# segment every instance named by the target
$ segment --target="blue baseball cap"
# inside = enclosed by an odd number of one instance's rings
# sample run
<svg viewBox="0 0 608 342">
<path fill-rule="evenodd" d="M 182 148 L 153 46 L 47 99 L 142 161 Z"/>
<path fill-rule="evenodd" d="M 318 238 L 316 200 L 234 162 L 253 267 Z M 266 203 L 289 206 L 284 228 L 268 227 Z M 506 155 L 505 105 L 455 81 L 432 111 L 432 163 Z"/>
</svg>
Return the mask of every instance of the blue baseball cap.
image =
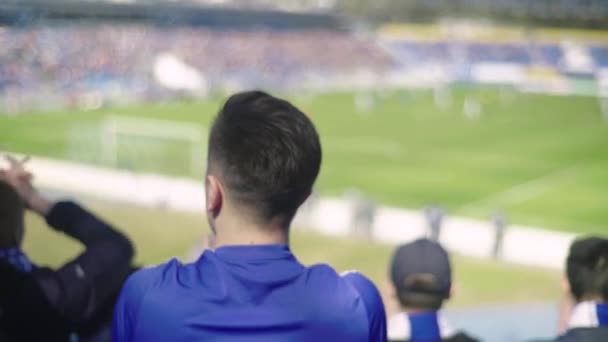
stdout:
<svg viewBox="0 0 608 342">
<path fill-rule="evenodd" d="M 413 293 L 436 294 L 441 295 L 448 299 L 450 293 L 452 278 L 451 265 L 447 251 L 438 243 L 427 239 L 419 239 L 410 243 L 404 244 L 398 247 L 393 256 L 390 268 L 390 274 L 391 280 L 396 290 L 401 293 Z M 421 286 L 416 280 L 424 279 L 424 286 Z"/>
</svg>

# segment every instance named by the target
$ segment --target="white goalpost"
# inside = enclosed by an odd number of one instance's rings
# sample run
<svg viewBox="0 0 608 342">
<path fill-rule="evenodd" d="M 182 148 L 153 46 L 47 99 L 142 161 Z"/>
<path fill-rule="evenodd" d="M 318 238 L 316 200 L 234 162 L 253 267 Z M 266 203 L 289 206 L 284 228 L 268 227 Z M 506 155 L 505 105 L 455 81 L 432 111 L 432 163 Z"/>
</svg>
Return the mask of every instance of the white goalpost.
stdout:
<svg viewBox="0 0 608 342">
<path fill-rule="evenodd" d="M 126 149 L 132 149 L 131 153 L 136 155 L 144 154 L 160 147 L 165 146 L 166 151 L 153 161 L 161 164 L 170 162 L 171 156 L 179 155 L 189 160 L 190 174 L 196 175 L 201 173 L 205 165 L 206 132 L 201 125 L 193 123 L 176 122 L 171 120 L 129 117 L 125 116 L 113 115 L 104 120 L 101 126 L 101 156 L 105 163 L 113 167 L 119 167 L 120 155 Z M 138 140 L 144 142 L 134 147 L 134 143 Z M 176 143 L 180 144 L 180 148 L 176 148 Z"/>
<path fill-rule="evenodd" d="M 608 123 L 608 68 L 600 70 L 597 74 L 598 96 L 599 105 L 602 117 L 603 117 L 604 121 Z"/>
</svg>

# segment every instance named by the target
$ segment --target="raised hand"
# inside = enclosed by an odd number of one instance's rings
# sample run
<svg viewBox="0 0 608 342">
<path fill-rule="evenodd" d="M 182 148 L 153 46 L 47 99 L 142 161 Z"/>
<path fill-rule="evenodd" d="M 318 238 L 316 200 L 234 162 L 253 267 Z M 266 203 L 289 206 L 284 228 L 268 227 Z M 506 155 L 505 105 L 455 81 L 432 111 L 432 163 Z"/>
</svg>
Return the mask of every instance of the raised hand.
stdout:
<svg viewBox="0 0 608 342">
<path fill-rule="evenodd" d="M 31 196 L 33 196 L 36 191 L 31 182 L 33 178 L 32 174 L 25 169 L 24 165 L 30 159 L 27 157 L 22 160 L 18 160 L 14 157 L 6 154 L 5 158 L 9 165 L 7 169 L 0 169 L 0 179 L 10 184 L 18 193 L 24 202 L 28 203 Z"/>
<path fill-rule="evenodd" d="M 11 185 L 17 192 L 28 207 L 42 215 L 46 215 L 50 209 L 52 205 L 51 203 L 39 194 L 32 184 L 33 175 L 25 169 L 25 164 L 29 159 L 29 157 L 19 160 L 10 155 L 6 155 L 5 158 L 9 166 L 5 169 L 0 169 L 0 179 Z"/>
</svg>

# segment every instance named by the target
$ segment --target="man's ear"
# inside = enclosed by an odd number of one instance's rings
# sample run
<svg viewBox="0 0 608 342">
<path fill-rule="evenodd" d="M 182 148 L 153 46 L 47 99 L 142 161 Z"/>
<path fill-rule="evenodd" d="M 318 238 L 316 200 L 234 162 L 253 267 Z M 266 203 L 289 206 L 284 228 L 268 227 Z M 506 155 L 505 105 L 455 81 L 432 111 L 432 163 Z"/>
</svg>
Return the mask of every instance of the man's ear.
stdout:
<svg viewBox="0 0 608 342">
<path fill-rule="evenodd" d="M 206 180 L 206 210 L 208 216 L 214 218 L 218 216 L 222 208 L 224 199 L 224 194 L 222 185 L 216 177 L 212 175 L 207 175 Z"/>
</svg>

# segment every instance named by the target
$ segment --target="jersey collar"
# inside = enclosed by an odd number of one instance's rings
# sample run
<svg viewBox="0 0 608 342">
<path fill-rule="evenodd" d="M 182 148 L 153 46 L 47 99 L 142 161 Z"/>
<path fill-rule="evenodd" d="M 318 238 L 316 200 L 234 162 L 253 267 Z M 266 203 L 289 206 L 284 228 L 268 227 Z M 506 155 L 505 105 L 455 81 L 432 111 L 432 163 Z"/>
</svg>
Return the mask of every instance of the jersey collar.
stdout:
<svg viewBox="0 0 608 342">
<path fill-rule="evenodd" d="M 223 246 L 215 250 L 215 253 L 219 259 L 227 261 L 265 261 L 278 260 L 293 259 L 294 257 L 288 246 L 283 244 L 271 244 L 269 245 L 239 245 Z"/>
</svg>

